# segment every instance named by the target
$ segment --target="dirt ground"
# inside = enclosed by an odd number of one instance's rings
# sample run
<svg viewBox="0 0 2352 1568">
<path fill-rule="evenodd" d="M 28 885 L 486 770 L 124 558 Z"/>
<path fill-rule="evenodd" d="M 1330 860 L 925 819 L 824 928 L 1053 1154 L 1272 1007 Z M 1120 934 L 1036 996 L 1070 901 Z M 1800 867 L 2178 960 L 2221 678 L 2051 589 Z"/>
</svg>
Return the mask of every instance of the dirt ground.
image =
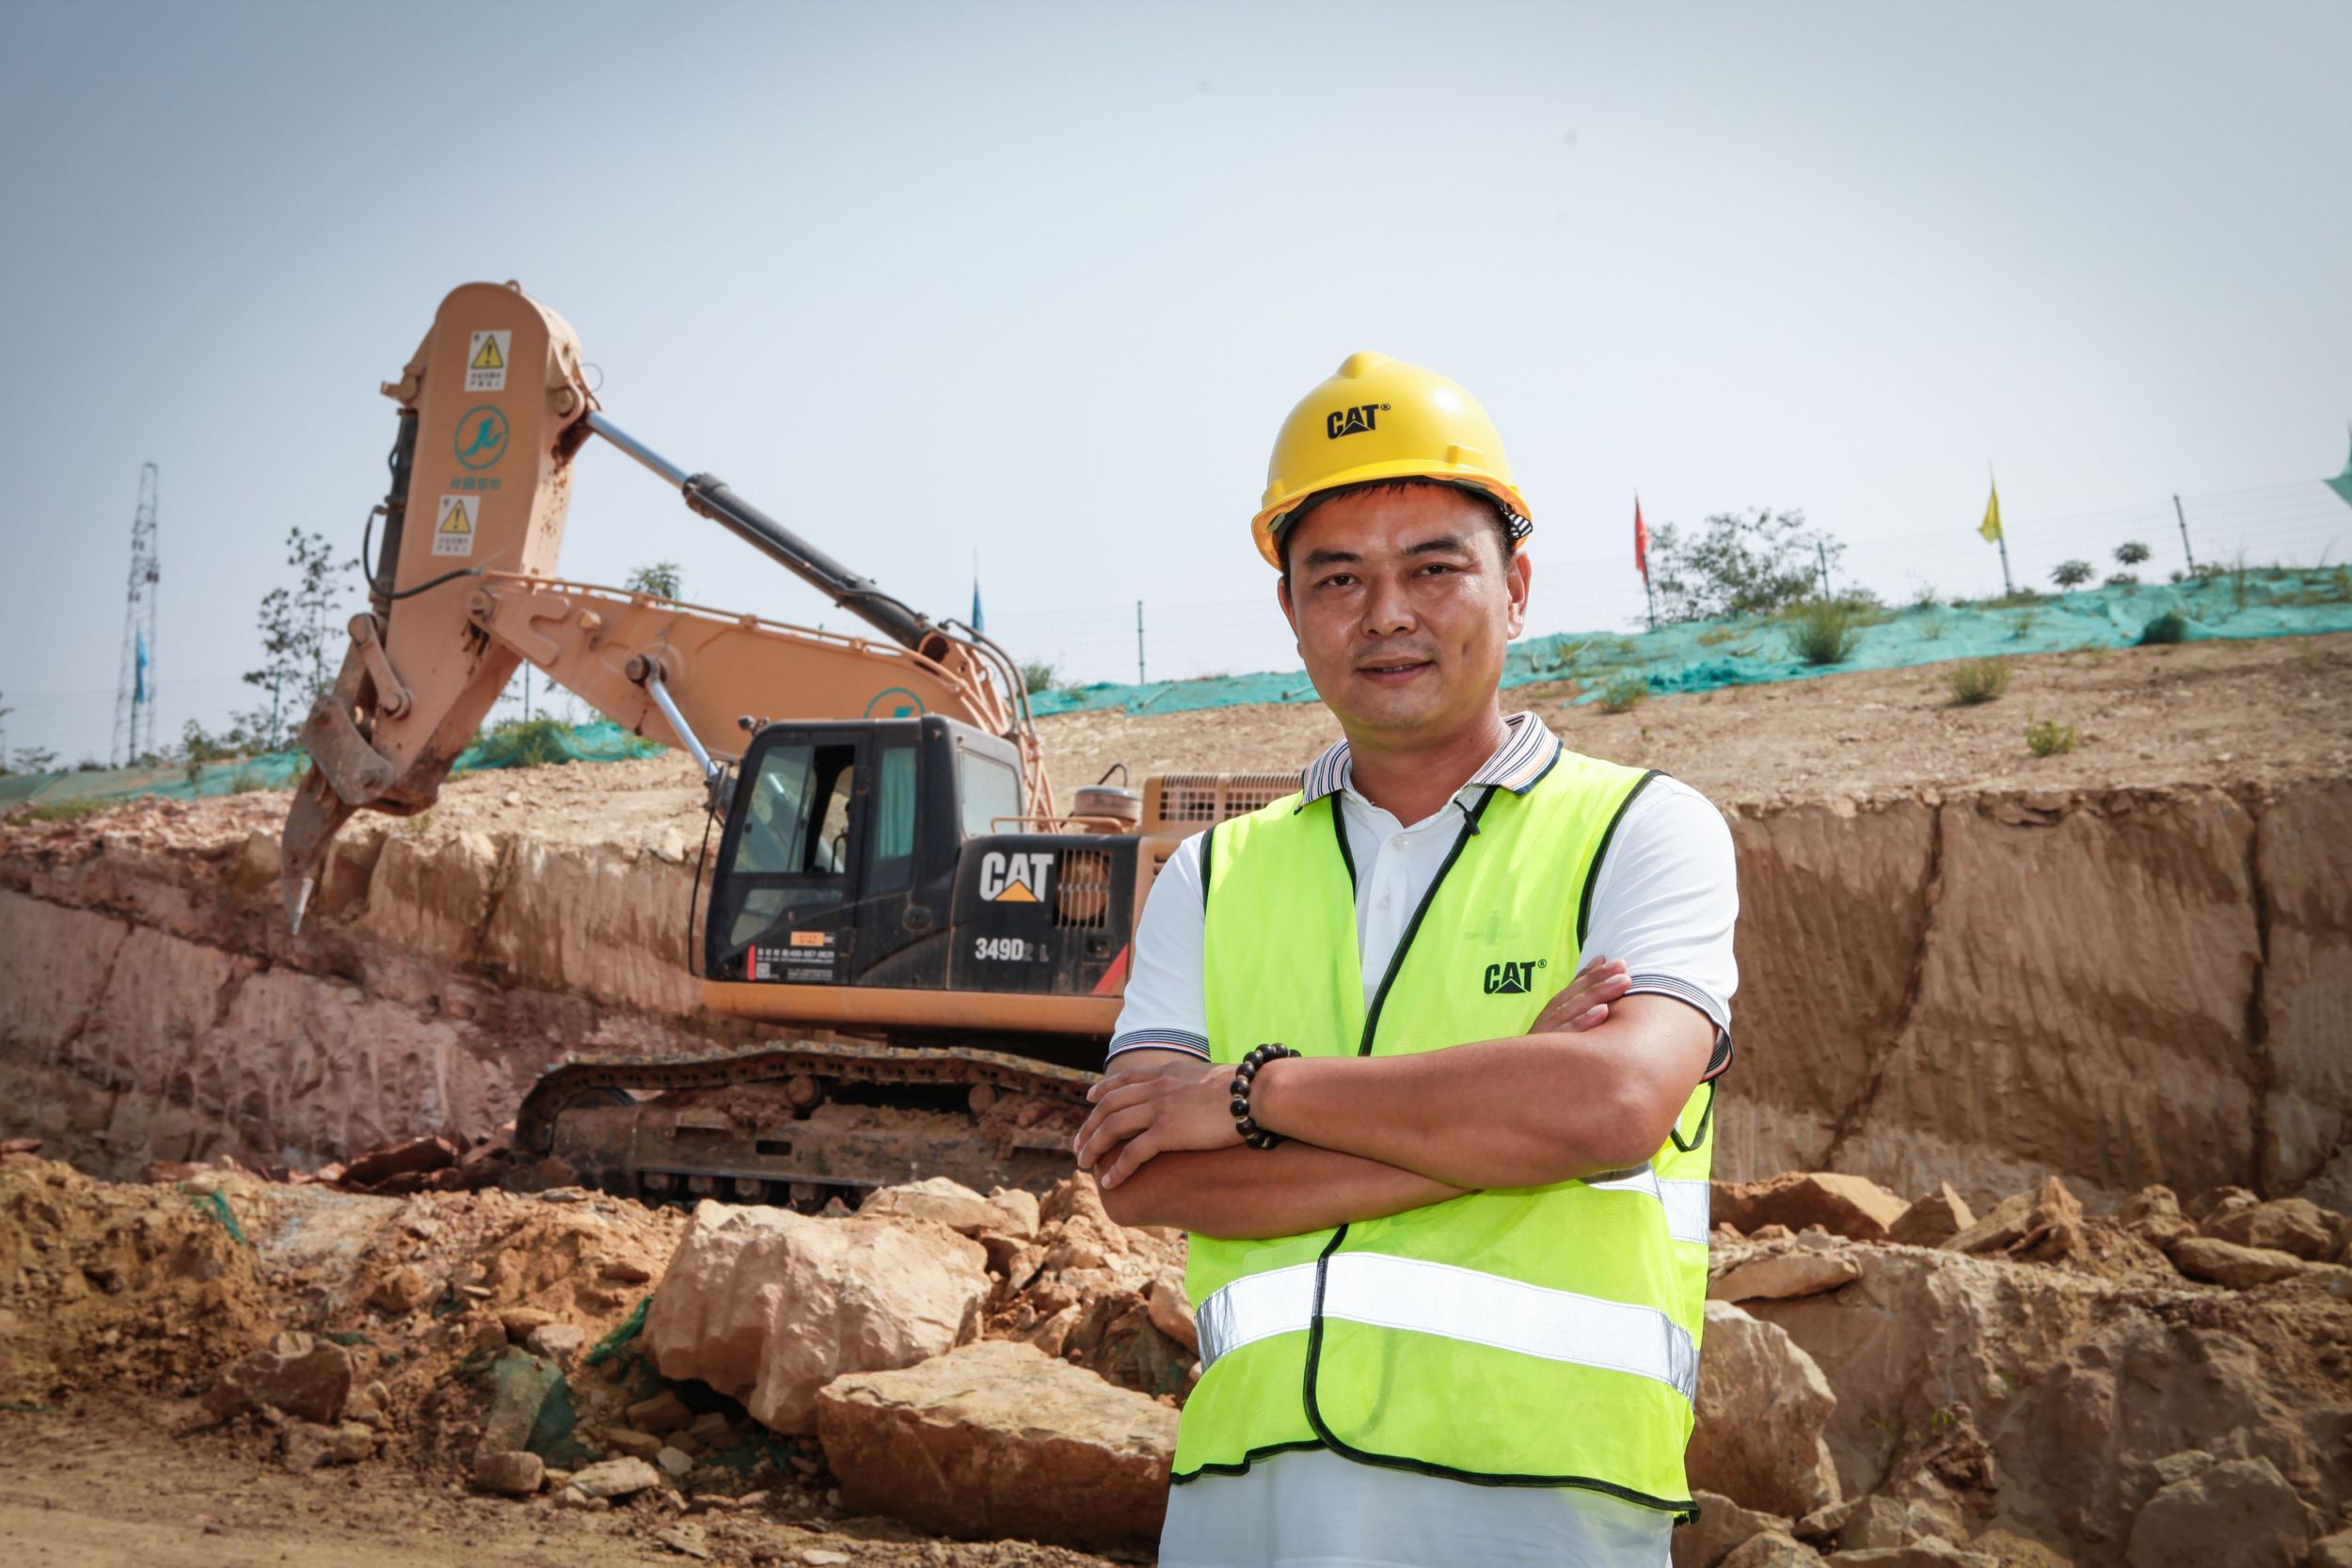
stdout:
<svg viewBox="0 0 2352 1568">
<path fill-rule="evenodd" d="M 655 1540 L 678 1518 L 651 1501 L 598 1513 L 559 1509 L 547 1497 L 526 1504 L 480 1495 L 397 1465 L 373 1464 L 293 1474 L 275 1465 L 264 1438 L 215 1433 L 174 1436 L 197 1413 L 196 1402 L 106 1394 L 55 1412 L 0 1412 L 0 1560 L 22 1568 L 268 1568 L 288 1563 L 330 1568 L 590 1568 L 626 1564 L 684 1565 L 695 1560 Z M 756 1511 L 693 1513 L 715 1561 L 798 1568 L 814 1559 L 865 1568 L 1101 1568 L 1113 1560 L 1027 1543 L 942 1543 L 889 1520 L 798 1521 Z"/>
</svg>

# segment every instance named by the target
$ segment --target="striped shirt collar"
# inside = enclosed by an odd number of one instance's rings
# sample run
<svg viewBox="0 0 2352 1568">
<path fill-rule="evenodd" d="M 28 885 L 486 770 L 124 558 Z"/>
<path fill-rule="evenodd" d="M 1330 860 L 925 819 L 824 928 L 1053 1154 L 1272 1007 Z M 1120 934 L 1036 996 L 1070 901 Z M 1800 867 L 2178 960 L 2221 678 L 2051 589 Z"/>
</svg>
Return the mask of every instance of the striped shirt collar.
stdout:
<svg viewBox="0 0 2352 1568">
<path fill-rule="evenodd" d="M 1550 769 L 1563 745 L 1535 713 L 1525 710 L 1505 716 L 1506 736 L 1464 787 L 1500 786 L 1522 795 Z M 1327 749 L 1305 770 L 1299 809 L 1352 784 L 1351 747 L 1344 738 Z"/>
</svg>

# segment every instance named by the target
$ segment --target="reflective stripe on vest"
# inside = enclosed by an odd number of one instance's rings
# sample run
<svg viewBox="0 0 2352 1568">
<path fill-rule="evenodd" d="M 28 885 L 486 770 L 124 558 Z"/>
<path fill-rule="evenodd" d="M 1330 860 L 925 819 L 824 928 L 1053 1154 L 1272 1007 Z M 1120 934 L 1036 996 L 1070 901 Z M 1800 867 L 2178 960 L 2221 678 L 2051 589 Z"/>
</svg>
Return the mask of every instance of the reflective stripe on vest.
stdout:
<svg viewBox="0 0 2352 1568">
<path fill-rule="evenodd" d="M 1588 1178 L 1583 1184 L 1597 1190 L 1645 1192 L 1661 1203 L 1669 1233 L 1675 1240 L 1707 1246 L 1711 1224 L 1711 1181 L 1660 1179 L 1648 1163 L 1639 1167 L 1612 1178 Z"/>
<path fill-rule="evenodd" d="M 1633 1373 L 1667 1384 L 1688 1400 L 1695 1399 L 1698 1352 L 1690 1336 L 1661 1311 L 1536 1286 L 1452 1265 L 1380 1254 L 1342 1252 L 1328 1259 L 1322 1307 L 1324 1317 L 1459 1339 L 1549 1360 Z M 1313 1316 L 1316 1264 L 1307 1263 L 1243 1276 L 1211 1296 L 1196 1312 L 1203 1373 L 1221 1354 L 1253 1340 L 1310 1329 Z"/>
</svg>

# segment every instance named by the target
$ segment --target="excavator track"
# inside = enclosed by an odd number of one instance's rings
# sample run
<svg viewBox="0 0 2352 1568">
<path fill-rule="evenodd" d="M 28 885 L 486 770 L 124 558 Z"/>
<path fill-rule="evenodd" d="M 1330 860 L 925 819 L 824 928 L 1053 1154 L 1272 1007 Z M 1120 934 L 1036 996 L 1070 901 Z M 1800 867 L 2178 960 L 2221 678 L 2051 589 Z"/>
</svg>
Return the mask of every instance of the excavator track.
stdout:
<svg viewBox="0 0 2352 1568">
<path fill-rule="evenodd" d="M 660 1203 L 714 1198 L 786 1205 L 812 1212 L 837 1199 L 853 1210 L 866 1191 L 943 1175 L 983 1193 L 997 1185 L 1042 1192 L 1073 1172 L 1070 1140 L 1098 1074 L 985 1049 L 802 1040 L 786 1045 L 653 1057 L 573 1054 L 540 1077 L 518 1109 L 513 1144 L 515 1185 L 580 1184 Z"/>
</svg>

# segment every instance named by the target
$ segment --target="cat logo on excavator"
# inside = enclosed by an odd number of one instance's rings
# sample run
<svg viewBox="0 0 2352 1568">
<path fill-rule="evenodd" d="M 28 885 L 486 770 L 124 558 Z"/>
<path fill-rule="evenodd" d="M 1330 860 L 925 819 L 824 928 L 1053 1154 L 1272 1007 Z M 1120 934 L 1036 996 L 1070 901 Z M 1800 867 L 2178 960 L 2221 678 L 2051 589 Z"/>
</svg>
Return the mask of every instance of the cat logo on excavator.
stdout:
<svg viewBox="0 0 2352 1568">
<path fill-rule="evenodd" d="M 1042 851 L 1010 852 L 990 851 L 982 857 L 979 872 L 979 894 L 984 900 L 994 902 L 1041 902 L 1048 893 L 1047 879 L 1056 854 Z"/>
</svg>

